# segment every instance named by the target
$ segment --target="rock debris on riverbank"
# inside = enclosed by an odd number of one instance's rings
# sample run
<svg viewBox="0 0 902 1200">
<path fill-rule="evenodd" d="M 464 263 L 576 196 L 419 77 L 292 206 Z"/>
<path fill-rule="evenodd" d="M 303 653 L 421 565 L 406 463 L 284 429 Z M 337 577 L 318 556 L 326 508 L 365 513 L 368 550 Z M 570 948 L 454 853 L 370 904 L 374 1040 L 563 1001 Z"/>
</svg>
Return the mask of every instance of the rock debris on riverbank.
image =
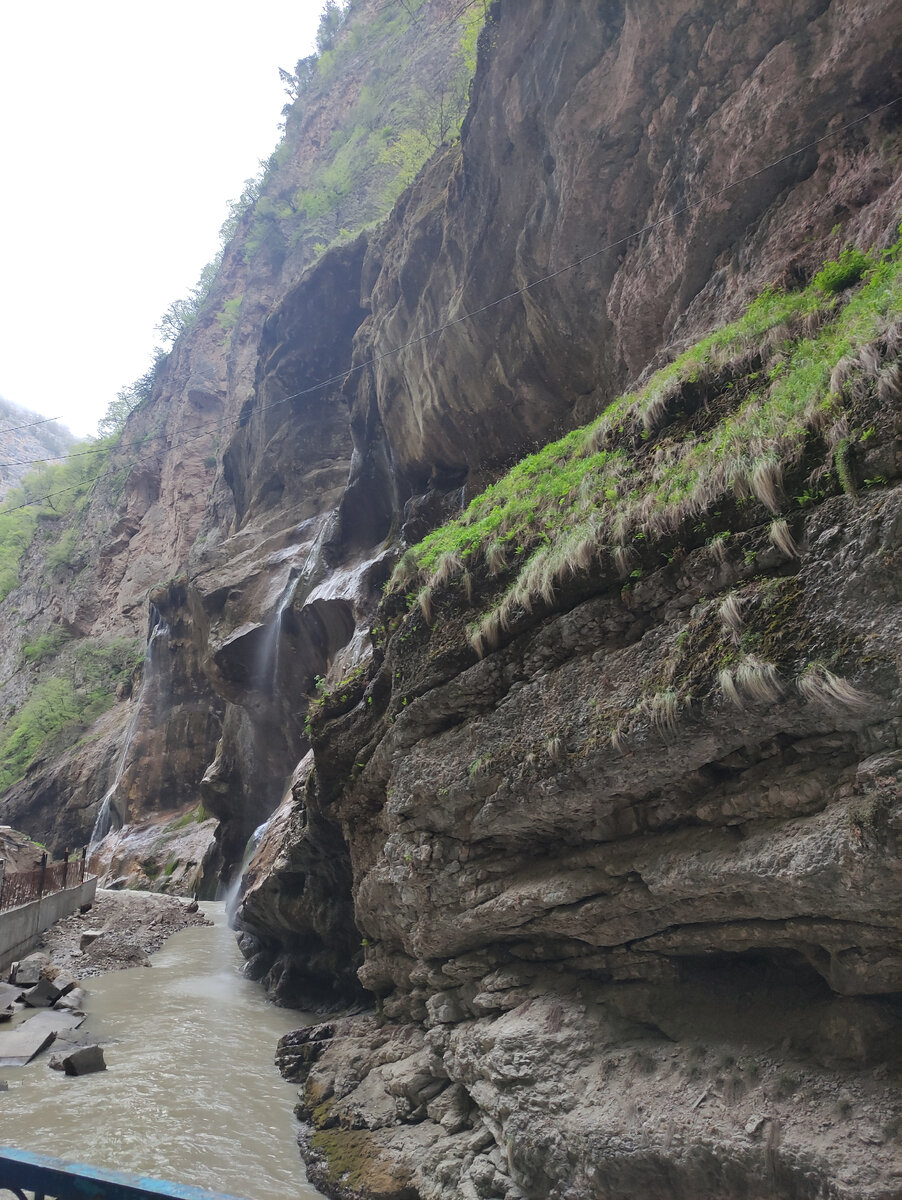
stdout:
<svg viewBox="0 0 902 1200">
<path fill-rule="evenodd" d="M 39 948 L 49 955 L 53 966 L 70 972 L 81 980 L 106 972 L 149 964 L 149 956 L 158 950 L 172 934 L 186 927 L 211 924 L 201 911 L 191 911 L 187 902 L 161 894 L 117 891 L 98 889 L 93 907 L 87 913 L 77 913 L 58 922 L 43 934 Z M 89 932 L 99 934 L 82 949 L 82 937 Z"/>
</svg>

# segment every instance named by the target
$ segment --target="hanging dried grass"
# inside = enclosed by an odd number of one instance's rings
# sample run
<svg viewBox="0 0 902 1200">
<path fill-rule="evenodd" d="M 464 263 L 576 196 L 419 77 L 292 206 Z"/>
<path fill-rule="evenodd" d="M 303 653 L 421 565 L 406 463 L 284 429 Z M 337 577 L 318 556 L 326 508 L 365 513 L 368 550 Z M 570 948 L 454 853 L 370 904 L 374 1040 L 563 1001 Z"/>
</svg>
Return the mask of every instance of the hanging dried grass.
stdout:
<svg viewBox="0 0 902 1200">
<path fill-rule="evenodd" d="M 634 564 L 638 559 L 631 547 L 622 545 L 618 545 L 612 548 L 612 555 L 617 571 L 621 578 L 628 576 L 633 568 Z"/>
<path fill-rule="evenodd" d="M 772 544 L 788 558 L 801 558 L 801 552 L 793 537 L 786 520 L 781 518 L 771 522 L 768 532 L 768 537 Z"/>
<path fill-rule="evenodd" d="M 459 554 L 455 552 L 445 552 L 439 559 L 434 572 L 429 582 L 435 588 L 442 586 L 458 576 L 463 570 L 463 562 Z"/>
<path fill-rule="evenodd" d="M 877 397 L 884 405 L 897 404 L 902 400 L 902 371 L 898 363 L 893 363 L 880 371 L 877 381 Z"/>
<path fill-rule="evenodd" d="M 679 703 L 676 693 L 671 689 L 662 692 L 656 693 L 647 704 L 647 710 L 653 724 L 664 737 L 675 733 L 679 709 Z"/>
<path fill-rule="evenodd" d="M 874 708 L 875 700 L 823 666 L 815 665 L 804 672 L 797 681 L 798 690 L 806 700 L 836 713 L 866 713 Z"/>
<path fill-rule="evenodd" d="M 424 619 L 428 626 L 432 624 L 432 587 L 428 585 L 421 588 L 417 594 L 417 602 Z"/>
<path fill-rule="evenodd" d="M 718 683 L 723 694 L 733 704 L 742 709 L 751 704 L 774 704 L 781 698 L 783 693 L 783 685 L 776 668 L 772 665 L 750 656 L 733 669 L 722 669 L 718 674 Z"/>
<path fill-rule="evenodd" d="M 610 740 L 612 747 L 618 754 L 623 755 L 626 751 L 627 747 L 626 738 L 626 728 L 622 721 L 615 726 L 610 735 Z"/>
<path fill-rule="evenodd" d="M 858 356 L 858 360 L 861 366 L 862 371 L 867 375 L 874 376 L 879 372 L 882 360 L 880 355 L 876 346 L 872 344 L 868 344 L 861 349 Z"/>
<path fill-rule="evenodd" d="M 832 395 L 841 396 L 845 385 L 857 367 L 857 360 L 853 355 L 847 354 L 839 359 L 832 370 L 829 383 L 829 390 Z"/>
<path fill-rule="evenodd" d="M 497 575 L 504 571 L 508 565 L 506 552 L 503 543 L 496 540 L 489 544 L 485 551 L 485 559 L 489 573 L 492 575 Z"/>
<path fill-rule="evenodd" d="M 728 632 L 737 640 L 742 632 L 744 625 L 742 614 L 742 602 L 735 593 L 731 593 L 722 600 L 718 610 L 720 619 L 724 629 Z"/>
<path fill-rule="evenodd" d="M 757 499 L 771 512 L 779 512 L 782 488 L 782 466 L 776 456 L 769 455 L 756 461 L 749 481 L 752 490 Z"/>
<path fill-rule="evenodd" d="M 407 590 L 419 577 L 419 570 L 413 550 L 407 550 L 396 565 L 388 584 L 387 590 L 389 594 Z"/>
</svg>

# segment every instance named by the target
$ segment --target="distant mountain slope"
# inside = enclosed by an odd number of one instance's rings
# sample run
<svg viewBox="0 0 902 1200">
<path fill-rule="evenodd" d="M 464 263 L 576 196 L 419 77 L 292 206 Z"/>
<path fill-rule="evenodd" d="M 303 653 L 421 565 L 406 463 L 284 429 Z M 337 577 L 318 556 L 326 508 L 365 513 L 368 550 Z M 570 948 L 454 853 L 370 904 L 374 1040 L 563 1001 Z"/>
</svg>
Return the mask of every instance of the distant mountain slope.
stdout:
<svg viewBox="0 0 902 1200">
<path fill-rule="evenodd" d="M 0 397 L 0 501 L 4 498 L 10 489 L 18 484 L 31 467 L 27 465 L 48 456 L 55 456 L 66 452 L 77 440 L 65 427 L 55 421 L 48 421 L 39 414 L 21 407 Z"/>
</svg>

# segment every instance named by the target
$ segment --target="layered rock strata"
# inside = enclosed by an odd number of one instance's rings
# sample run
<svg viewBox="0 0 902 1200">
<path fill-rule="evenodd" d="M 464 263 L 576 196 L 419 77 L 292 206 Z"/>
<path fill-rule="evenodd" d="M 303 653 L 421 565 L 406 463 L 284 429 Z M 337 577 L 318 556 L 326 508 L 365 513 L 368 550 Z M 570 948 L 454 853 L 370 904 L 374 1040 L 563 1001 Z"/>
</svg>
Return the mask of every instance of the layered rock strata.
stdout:
<svg viewBox="0 0 902 1200">
<path fill-rule="evenodd" d="M 329 1008 L 375 998 L 378 1016 L 337 1021 L 286 1040 L 280 1058 L 303 1086 L 307 1157 L 329 1195 L 533 1197 L 890 1197 L 901 1190 L 893 1155 L 899 1117 L 890 1091 L 899 1021 L 899 556 L 898 335 L 862 347 L 843 429 L 811 419 L 780 488 L 718 493 L 679 526 L 585 559 L 475 639 L 472 627 L 499 609 L 516 565 L 503 551 L 464 578 L 450 573 L 412 606 L 402 590 L 375 611 L 396 559 L 527 451 L 583 421 L 771 285 L 796 290 L 848 243 L 884 250 L 898 236 L 901 13 L 889 0 L 808 0 L 800 5 L 499 2 L 492 5 L 460 143 L 440 148 L 383 225 L 305 265 L 264 255 L 245 279 L 249 218 L 226 257 L 217 300 L 242 292 L 241 319 L 226 348 L 212 309 L 177 347 L 156 399 L 128 427 L 154 447 L 88 527 L 110 529 L 90 586 L 45 599 L 35 565 L 15 603 L 80 631 L 145 630 L 148 592 L 165 633 L 173 704 L 161 727 L 180 727 L 179 801 L 203 801 L 221 822 L 208 873 L 227 877 L 253 833 L 259 844 L 245 877 L 242 944 L 254 973 L 280 1001 Z M 134 693 L 105 718 L 104 741 L 26 776 L 12 798 L 54 832 L 90 823 L 118 774 L 133 817 L 162 810 L 160 775 L 141 769 L 162 747 Z M 781 341 L 815 339 L 823 311 L 676 385 L 646 425 L 626 423 L 598 448 L 646 463 L 700 437 L 779 375 Z M 193 456 L 186 471 L 177 443 L 190 437 Z"/>
</svg>

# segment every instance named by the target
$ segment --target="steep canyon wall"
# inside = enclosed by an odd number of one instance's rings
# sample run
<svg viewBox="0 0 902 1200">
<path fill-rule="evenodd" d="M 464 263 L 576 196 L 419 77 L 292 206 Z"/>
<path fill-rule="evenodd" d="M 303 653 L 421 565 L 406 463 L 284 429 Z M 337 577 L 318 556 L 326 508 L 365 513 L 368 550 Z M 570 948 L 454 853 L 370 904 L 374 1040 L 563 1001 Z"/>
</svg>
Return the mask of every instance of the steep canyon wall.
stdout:
<svg viewBox="0 0 902 1200">
<path fill-rule="evenodd" d="M 4 611 L 98 639 L 166 627 L 143 671 L 81 744 L 50 752 L 6 793 L 8 819 L 47 841 L 85 838 L 113 783 L 126 827 L 202 804 L 220 823 L 184 880 L 228 878 L 260 825 L 240 911 L 249 969 L 283 1002 L 332 1010 L 347 1002 L 377 1003 L 377 1017 L 344 1018 L 285 1040 L 280 1061 L 302 1084 L 313 1176 L 329 1195 L 532 1197 L 888 1197 L 899 1194 L 892 1046 L 899 1033 L 900 536 L 899 310 L 893 282 L 856 318 L 861 275 L 826 293 L 811 278 L 848 244 L 878 254 L 895 245 L 902 201 L 901 13 L 892 2 L 594 4 L 501 0 L 489 10 L 460 139 L 440 146 L 385 218 L 316 257 L 305 239 L 276 241 L 247 212 L 226 252 L 210 308 L 175 346 L 150 403 L 131 416 L 122 442 L 145 446 L 118 493 L 101 486 L 84 519 L 98 554 L 47 588 L 37 547 Z M 331 133 L 320 93 L 287 119 L 289 146 L 263 186 L 272 205 L 287 204 Z M 410 549 L 494 482 L 483 545 L 460 542 L 436 562 Z M 503 473 L 517 459 L 606 412 L 600 422 L 532 467 L 544 507 L 513 495 Z M 452 4 L 433 3 L 411 35 L 432 65 L 450 52 Z M 690 351 L 770 287 L 786 314 Z M 780 382 L 836 350 L 804 404 Z M 18 641 L 6 638 L 6 703 L 26 695 Z M 730 427 L 732 461 L 695 458 Z M 108 866 L 140 878 L 142 855 L 124 847 Z M 218 306 L 240 297 L 239 319 L 226 338 Z M 582 504 L 586 528 L 566 525 Z M 640 398 L 609 409 L 626 388 Z"/>
</svg>

